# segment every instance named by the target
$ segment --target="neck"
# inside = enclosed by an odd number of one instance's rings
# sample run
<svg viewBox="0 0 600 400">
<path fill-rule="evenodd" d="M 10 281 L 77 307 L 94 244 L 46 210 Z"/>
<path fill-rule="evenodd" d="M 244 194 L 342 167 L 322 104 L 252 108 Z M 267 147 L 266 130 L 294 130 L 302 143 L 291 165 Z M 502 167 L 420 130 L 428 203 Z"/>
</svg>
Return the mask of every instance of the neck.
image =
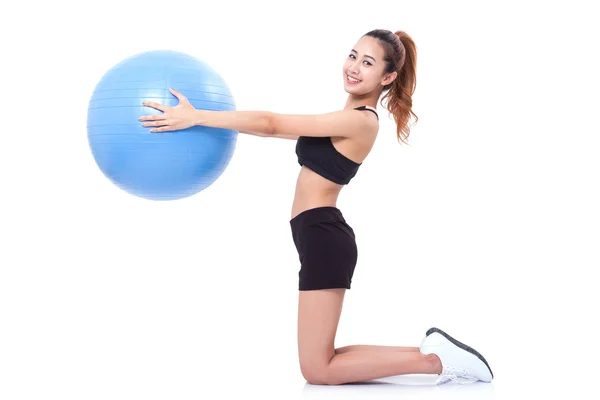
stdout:
<svg viewBox="0 0 600 400">
<path fill-rule="evenodd" d="M 374 93 L 370 93 L 362 96 L 350 95 L 348 97 L 344 109 L 349 109 L 361 106 L 367 106 L 371 107 L 375 109 L 377 108 L 377 103 L 379 96 Z"/>
</svg>

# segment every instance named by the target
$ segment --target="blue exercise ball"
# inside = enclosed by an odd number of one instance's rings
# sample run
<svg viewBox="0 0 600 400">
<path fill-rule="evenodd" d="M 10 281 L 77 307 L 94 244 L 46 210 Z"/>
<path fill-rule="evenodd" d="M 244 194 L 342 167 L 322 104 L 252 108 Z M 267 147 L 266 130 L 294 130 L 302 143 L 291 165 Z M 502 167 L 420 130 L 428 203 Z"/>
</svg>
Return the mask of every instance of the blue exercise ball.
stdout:
<svg viewBox="0 0 600 400">
<path fill-rule="evenodd" d="M 158 110 L 141 105 L 143 101 L 155 101 L 167 106 L 175 106 L 179 102 L 168 89 L 173 87 L 187 97 L 193 106 L 198 109 L 218 111 L 232 111 L 236 109 L 234 99 L 226 83 L 218 73 L 206 63 L 182 52 L 160 50 L 146 52 L 129 57 L 108 70 L 95 87 L 88 106 L 87 124 L 88 142 L 97 165 L 103 173 L 113 184 L 132 195 L 151 200 L 175 200 L 191 196 L 207 188 L 221 176 L 230 161 L 235 149 L 238 132 L 227 129 L 197 126 L 182 130 L 155 133 L 150 131 L 151 127 L 143 127 L 138 118 L 143 115 L 160 114 Z"/>
</svg>

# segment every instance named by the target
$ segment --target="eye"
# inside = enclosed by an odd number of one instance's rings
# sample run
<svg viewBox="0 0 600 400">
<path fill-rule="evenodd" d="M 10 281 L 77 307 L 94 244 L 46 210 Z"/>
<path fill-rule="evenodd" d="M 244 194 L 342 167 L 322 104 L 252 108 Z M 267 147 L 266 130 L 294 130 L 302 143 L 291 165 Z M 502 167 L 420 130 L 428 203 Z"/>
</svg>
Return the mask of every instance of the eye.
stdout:
<svg viewBox="0 0 600 400">
<path fill-rule="evenodd" d="M 352 52 L 349 56 L 350 58 L 355 59 L 355 56 Z M 364 61 L 368 64 L 367 65 L 371 66 L 373 64 L 368 61 Z"/>
</svg>

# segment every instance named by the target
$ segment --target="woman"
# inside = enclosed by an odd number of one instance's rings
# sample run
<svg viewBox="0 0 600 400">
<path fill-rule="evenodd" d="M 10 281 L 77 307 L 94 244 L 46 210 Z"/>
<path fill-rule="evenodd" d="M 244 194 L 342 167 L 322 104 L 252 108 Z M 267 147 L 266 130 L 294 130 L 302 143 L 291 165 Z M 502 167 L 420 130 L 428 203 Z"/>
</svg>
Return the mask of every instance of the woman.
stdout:
<svg viewBox="0 0 600 400">
<path fill-rule="evenodd" d="M 341 190 L 355 175 L 372 148 L 379 129 L 376 106 L 381 94 L 397 125 L 396 137 L 404 143 L 409 134 L 407 123 L 412 111 L 412 97 L 416 84 L 416 47 L 411 37 L 403 31 L 373 30 L 360 38 L 343 64 L 344 88 L 349 95 L 343 110 L 317 115 L 287 115 L 261 111 L 208 111 L 195 109 L 181 93 L 170 89 L 179 100 L 177 107 L 167 107 L 149 101 L 143 104 L 161 110 L 162 114 L 142 117 L 143 125 L 151 128 L 151 132 L 162 132 L 183 129 L 196 125 L 230 129 L 250 135 L 297 140 L 296 151 L 301 168 L 297 181 L 290 223 L 293 239 L 299 254 L 301 266 L 299 274 L 298 345 L 301 372 L 308 383 L 333 385 L 405 374 L 439 374 L 438 384 L 458 378 L 491 382 L 493 375 L 484 358 L 474 350 L 435 328 L 429 329 L 419 347 L 358 345 L 335 348 L 334 342 L 345 293 L 350 287 L 357 256 L 354 233 L 335 204 Z"/>
</svg>

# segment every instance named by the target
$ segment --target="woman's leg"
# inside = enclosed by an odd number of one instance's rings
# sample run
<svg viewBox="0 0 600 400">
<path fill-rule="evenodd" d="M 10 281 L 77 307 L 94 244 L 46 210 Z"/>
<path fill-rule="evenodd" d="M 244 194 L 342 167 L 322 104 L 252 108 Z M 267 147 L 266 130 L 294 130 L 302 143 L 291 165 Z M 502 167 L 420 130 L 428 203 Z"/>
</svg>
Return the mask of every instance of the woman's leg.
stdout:
<svg viewBox="0 0 600 400">
<path fill-rule="evenodd" d="M 424 355 L 417 351 L 372 351 L 367 350 L 349 351 L 336 354 L 334 343 L 346 289 L 323 289 L 323 290 L 299 291 L 298 328 L 298 347 L 301 372 L 306 380 L 312 384 L 336 385 L 353 382 L 357 382 L 404 374 L 421 373 L 439 374 L 442 370 L 439 358 L 435 354 Z"/>
<path fill-rule="evenodd" d="M 335 349 L 336 354 L 341 354 L 349 352 L 358 351 L 386 352 L 420 352 L 419 347 L 388 346 L 380 345 L 365 345 L 362 344 L 358 345 L 352 345 L 340 347 Z"/>
</svg>

